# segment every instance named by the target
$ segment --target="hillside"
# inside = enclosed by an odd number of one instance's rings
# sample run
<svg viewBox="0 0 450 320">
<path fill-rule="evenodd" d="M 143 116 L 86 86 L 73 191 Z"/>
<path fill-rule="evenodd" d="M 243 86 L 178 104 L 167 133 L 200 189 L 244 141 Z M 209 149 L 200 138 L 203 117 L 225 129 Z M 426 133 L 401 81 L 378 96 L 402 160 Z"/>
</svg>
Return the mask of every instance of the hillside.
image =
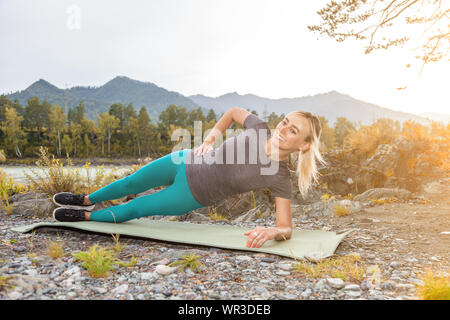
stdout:
<svg viewBox="0 0 450 320">
<path fill-rule="evenodd" d="M 45 99 L 52 104 L 56 103 L 64 108 L 66 96 L 68 108 L 73 108 L 83 101 L 85 106 L 86 115 L 89 119 L 96 120 L 98 114 L 107 111 L 112 103 L 132 104 L 137 112 L 144 105 L 151 119 L 156 120 L 162 110 L 173 104 L 180 106 L 184 106 L 189 110 L 201 107 L 205 116 L 212 107 L 218 116 L 233 106 L 237 106 L 256 111 L 263 117 L 265 109 L 268 115 L 273 112 L 279 115 L 288 113 L 294 110 L 304 110 L 326 117 L 332 126 L 337 117 L 345 117 L 350 120 L 365 125 L 370 124 L 380 117 L 385 117 L 402 122 L 411 119 L 423 124 L 429 123 L 428 119 L 419 115 L 384 108 L 377 105 L 356 99 L 348 95 L 333 91 L 304 97 L 273 99 L 262 97 L 252 94 L 241 95 L 236 92 L 228 93 L 214 98 L 199 94 L 190 96 L 185 96 L 177 92 L 169 91 L 150 82 L 137 81 L 124 76 L 118 76 L 99 87 L 83 86 L 76 86 L 65 90 L 57 87 L 42 78 L 23 90 L 5 96 L 12 100 L 17 99 L 24 107 L 31 96 L 38 96 L 41 101 Z"/>
<path fill-rule="evenodd" d="M 309 96 L 294 98 L 273 99 L 260 97 L 252 94 L 240 95 L 236 92 L 230 93 L 214 98 L 205 96 L 200 94 L 189 96 L 190 99 L 206 108 L 210 108 L 214 106 L 216 110 L 221 112 L 233 106 L 243 106 L 252 110 L 256 110 L 261 116 L 266 108 L 268 114 L 274 112 L 278 114 L 282 113 L 286 114 L 294 110 L 304 110 L 326 117 L 331 125 L 335 122 L 337 117 L 345 117 L 350 120 L 355 122 L 360 121 L 364 126 L 373 123 L 377 118 L 384 117 L 399 121 L 401 123 L 406 120 L 411 119 L 423 124 L 427 124 L 429 122 L 426 118 L 409 113 L 387 109 L 374 104 L 358 100 L 348 95 L 333 91 L 330 92 Z"/>
</svg>

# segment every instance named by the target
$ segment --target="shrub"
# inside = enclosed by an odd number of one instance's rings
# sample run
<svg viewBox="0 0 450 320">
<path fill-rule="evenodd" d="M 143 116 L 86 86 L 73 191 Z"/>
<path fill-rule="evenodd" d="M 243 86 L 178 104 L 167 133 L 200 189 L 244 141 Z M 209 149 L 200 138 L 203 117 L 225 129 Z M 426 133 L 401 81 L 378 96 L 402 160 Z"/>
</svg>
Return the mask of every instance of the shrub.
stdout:
<svg viewBox="0 0 450 320">
<path fill-rule="evenodd" d="M 450 277 L 433 273 L 429 268 L 422 277 L 420 277 L 423 282 L 423 285 L 416 285 L 416 295 L 422 300 L 450 300 Z"/>
<path fill-rule="evenodd" d="M 192 253 L 188 255 L 182 255 L 180 260 L 171 263 L 169 266 L 175 266 L 180 265 L 180 268 L 183 273 L 186 267 L 190 268 L 191 270 L 195 272 L 201 269 L 199 268 L 204 266 L 202 262 L 201 262 L 197 260 L 201 257 L 193 253 Z"/>
<path fill-rule="evenodd" d="M 49 241 L 47 247 L 47 254 L 54 259 L 60 258 L 60 257 L 64 256 L 64 251 L 61 242 L 51 241 Z"/>
<path fill-rule="evenodd" d="M 348 256 L 337 257 L 335 256 L 322 260 L 316 264 L 312 264 L 305 261 L 298 262 L 293 264 L 293 268 L 297 273 L 309 275 L 314 278 L 322 278 L 326 276 L 343 279 L 345 281 L 355 281 L 360 282 L 363 280 L 365 269 L 365 265 L 361 261 L 360 257 L 356 255 L 346 255 Z"/>
<path fill-rule="evenodd" d="M 113 249 L 107 249 L 93 244 L 88 251 L 82 251 L 76 254 L 72 254 L 77 260 L 82 261 L 82 267 L 85 268 L 90 276 L 96 278 L 109 276 L 110 271 L 114 270 L 114 265 L 118 265 L 124 267 L 131 267 L 135 265 L 137 261 L 133 256 L 131 262 L 127 263 L 118 259 L 117 258 Z"/>
<path fill-rule="evenodd" d="M 350 214 L 350 208 L 347 206 L 346 206 L 335 204 L 333 207 L 333 211 L 334 217 L 339 217 L 346 216 Z"/>
</svg>

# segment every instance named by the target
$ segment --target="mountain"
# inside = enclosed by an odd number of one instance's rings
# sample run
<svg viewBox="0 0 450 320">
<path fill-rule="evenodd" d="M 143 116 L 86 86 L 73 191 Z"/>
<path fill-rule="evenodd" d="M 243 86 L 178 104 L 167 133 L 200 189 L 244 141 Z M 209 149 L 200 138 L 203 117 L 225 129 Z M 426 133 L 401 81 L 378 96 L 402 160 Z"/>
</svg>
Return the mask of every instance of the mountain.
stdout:
<svg viewBox="0 0 450 320">
<path fill-rule="evenodd" d="M 348 95 L 334 91 L 331 92 L 295 98 L 289 98 L 273 99 L 260 97 L 252 94 L 240 95 L 236 92 L 228 93 L 218 97 L 214 98 L 198 94 L 189 96 L 189 98 L 198 104 L 208 109 L 214 107 L 215 111 L 223 112 L 231 107 L 238 106 L 257 111 L 261 117 L 266 108 L 267 114 L 274 112 L 279 115 L 288 113 L 295 110 L 302 110 L 311 112 L 315 114 L 323 116 L 328 119 L 330 125 L 333 126 L 337 117 L 344 117 L 351 121 L 361 121 L 361 124 L 368 125 L 374 122 L 377 118 L 384 117 L 399 121 L 401 123 L 406 120 L 411 119 L 423 124 L 428 124 L 429 122 L 426 118 L 413 114 L 389 109 L 356 99 Z"/>
<path fill-rule="evenodd" d="M 137 81 L 124 76 L 118 76 L 99 87 L 83 86 L 76 86 L 69 89 L 61 89 L 42 79 L 34 83 L 24 90 L 6 95 L 11 100 L 17 99 L 23 106 L 27 105 L 27 100 L 33 96 L 39 97 L 41 101 L 45 99 L 52 104 L 58 103 L 64 110 L 66 95 L 69 108 L 73 108 L 83 101 L 85 106 L 86 117 L 96 121 L 98 113 L 107 112 L 112 103 L 121 103 L 125 105 L 132 104 L 137 113 L 141 107 L 145 106 L 151 119 L 157 120 L 160 112 L 172 104 L 179 106 L 184 106 L 189 110 L 200 107 L 206 116 L 211 108 L 219 115 L 232 107 L 238 106 L 247 109 L 257 111 L 259 115 L 263 117 L 265 109 L 268 115 L 274 111 L 277 115 L 286 114 L 295 110 L 309 111 L 315 114 L 323 116 L 328 119 L 330 126 L 334 125 L 337 117 L 345 117 L 351 121 L 360 122 L 364 125 L 368 125 L 374 122 L 377 118 L 384 117 L 397 120 L 401 123 L 406 120 L 411 119 L 423 124 L 427 124 L 431 121 L 423 116 L 404 112 L 391 110 L 383 107 L 356 99 L 348 95 L 333 91 L 319 94 L 293 98 L 270 99 L 252 94 L 241 95 L 236 92 L 228 93 L 214 98 L 199 94 L 187 97 L 177 92 L 169 91 L 150 82 Z"/>
<path fill-rule="evenodd" d="M 172 104 L 179 106 L 184 106 L 189 110 L 201 107 L 188 98 L 176 92 L 169 91 L 154 84 L 149 82 L 143 82 L 135 80 L 122 76 L 118 76 L 99 87 L 94 87 L 76 86 L 66 90 L 58 88 L 45 80 L 41 79 L 35 82 L 24 90 L 7 95 L 5 96 L 13 101 L 16 97 L 23 106 L 27 105 L 27 100 L 33 96 L 37 96 L 42 101 L 45 99 L 52 104 L 59 104 L 64 110 L 65 104 L 65 98 L 67 93 L 68 108 L 73 108 L 83 101 L 87 118 L 96 120 L 98 114 L 108 111 L 111 104 L 116 103 L 121 103 L 125 105 L 132 103 L 135 110 L 138 112 L 141 107 L 145 106 L 151 119 L 157 119 L 160 112 Z M 204 114 L 207 114 L 208 110 L 202 108 Z"/>
<path fill-rule="evenodd" d="M 424 113 L 420 113 L 419 115 L 423 117 L 428 118 L 433 121 L 445 123 L 443 124 L 449 124 L 450 122 L 450 114 L 437 113 L 433 112 L 428 112 Z"/>
</svg>

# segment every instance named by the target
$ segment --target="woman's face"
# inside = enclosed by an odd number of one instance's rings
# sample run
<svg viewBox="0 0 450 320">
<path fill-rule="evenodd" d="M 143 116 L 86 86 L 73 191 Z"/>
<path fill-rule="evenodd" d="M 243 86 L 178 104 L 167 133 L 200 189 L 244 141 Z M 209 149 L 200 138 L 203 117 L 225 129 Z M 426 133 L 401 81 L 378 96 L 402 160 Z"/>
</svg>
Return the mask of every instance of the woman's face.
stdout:
<svg viewBox="0 0 450 320">
<path fill-rule="evenodd" d="M 305 139 L 311 131 L 311 126 L 309 120 L 302 116 L 299 116 L 291 113 L 286 116 L 276 127 L 273 133 L 272 142 L 276 144 L 280 148 L 291 152 L 298 151 L 304 151 L 308 150 L 311 144 L 310 142 L 305 142 Z"/>
</svg>

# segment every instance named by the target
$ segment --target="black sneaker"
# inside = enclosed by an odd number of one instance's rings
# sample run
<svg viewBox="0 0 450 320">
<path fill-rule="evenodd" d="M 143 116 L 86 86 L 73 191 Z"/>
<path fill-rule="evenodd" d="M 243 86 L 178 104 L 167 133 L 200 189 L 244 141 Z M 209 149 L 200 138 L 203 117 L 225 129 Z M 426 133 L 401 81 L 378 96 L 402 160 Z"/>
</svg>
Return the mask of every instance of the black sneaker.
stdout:
<svg viewBox="0 0 450 320">
<path fill-rule="evenodd" d="M 86 221 L 85 214 L 85 210 L 82 210 L 72 209 L 64 207 L 59 207 L 61 208 L 56 208 L 53 212 L 53 216 L 55 220 L 62 222 L 69 222 Z"/>
<path fill-rule="evenodd" d="M 79 209 L 87 211 L 91 211 L 95 208 L 95 204 L 89 205 L 84 205 L 84 200 L 85 194 L 76 194 L 69 192 L 58 192 L 60 193 L 56 193 L 53 197 L 53 201 L 56 205 L 61 206 L 72 209 Z"/>
</svg>

